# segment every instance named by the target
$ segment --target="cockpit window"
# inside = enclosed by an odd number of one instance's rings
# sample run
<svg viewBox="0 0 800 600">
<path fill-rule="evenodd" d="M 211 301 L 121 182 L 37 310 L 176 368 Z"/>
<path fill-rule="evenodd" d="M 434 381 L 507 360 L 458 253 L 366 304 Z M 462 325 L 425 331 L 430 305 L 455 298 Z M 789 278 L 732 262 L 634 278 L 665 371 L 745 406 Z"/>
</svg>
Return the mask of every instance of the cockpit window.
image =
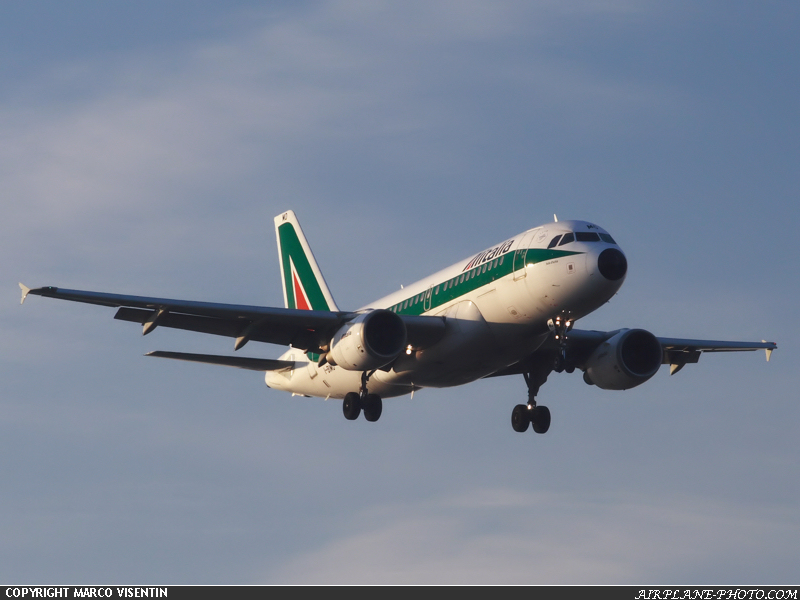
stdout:
<svg viewBox="0 0 800 600">
<path fill-rule="evenodd" d="M 578 231 L 580 232 L 570 232 L 563 235 L 559 235 L 553 238 L 547 247 L 551 248 L 568 244 L 575 241 L 580 242 L 589 242 L 594 243 L 602 241 L 611 244 L 617 244 L 609 234 L 605 233 Z"/>
<path fill-rule="evenodd" d="M 575 239 L 575 235 L 572 233 L 568 233 L 563 236 L 563 237 L 558 245 L 560 246 L 563 245 L 573 242 Z"/>
<path fill-rule="evenodd" d="M 552 239 L 547 248 L 552 248 L 558 245 L 558 241 L 562 238 L 560 234 Z"/>
<path fill-rule="evenodd" d="M 613 238 L 609 234 L 605 233 L 599 233 L 600 236 L 603 241 L 612 244 L 616 244 L 616 243 Z"/>
</svg>

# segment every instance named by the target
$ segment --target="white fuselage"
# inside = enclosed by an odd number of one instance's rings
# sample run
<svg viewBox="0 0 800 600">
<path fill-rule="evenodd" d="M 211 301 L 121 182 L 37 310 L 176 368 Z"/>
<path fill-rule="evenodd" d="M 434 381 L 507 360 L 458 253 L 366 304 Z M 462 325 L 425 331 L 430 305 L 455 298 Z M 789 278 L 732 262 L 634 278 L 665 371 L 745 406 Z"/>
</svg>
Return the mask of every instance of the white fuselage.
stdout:
<svg viewBox="0 0 800 600">
<path fill-rule="evenodd" d="M 607 248 L 620 249 L 601 227 L 582 221 L 565 221 L 551 223 L 526 231 L 372 303 L 362 309 L 387 309 L 401 314 L 445 316 L 446 326 L 444 337 L 431 347 L 402 354 L 388 371 L 378 370 L 369 379 L 369 391 L 387 397 L 403 395 L 424 387 L 445 387 L 464 384 L 486 376 L 515 363 L 537 349 L 549 336 L 548 320 L 561 316 L 573 321 L 590 313 L 609 300 L 620 289 L 625 277 L 610 280 L 598 270 L 598 257 Z M 267 372 L 265 381 L 269 387 L 302 395 L 337 398 L 360 388 L 362 373 L 327 364 L 320 366 L 300 349 L 289 349 L 280 359 L 304 363 L 292 370 Z M 564 237 L 560 245 L 552 246 L 555 237 L 572 233 L 587 241 L 570 241 Z"/>
</svg>

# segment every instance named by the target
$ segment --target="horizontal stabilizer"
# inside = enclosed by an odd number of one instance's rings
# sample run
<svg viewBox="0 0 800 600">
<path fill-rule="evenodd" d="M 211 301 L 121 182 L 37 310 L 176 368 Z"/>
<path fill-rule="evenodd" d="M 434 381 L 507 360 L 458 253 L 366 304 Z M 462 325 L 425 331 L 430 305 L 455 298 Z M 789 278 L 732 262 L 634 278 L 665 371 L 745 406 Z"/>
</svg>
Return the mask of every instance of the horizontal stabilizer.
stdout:
<svg viewBox="0 0 800 600">
<path fill-rule="evenodd" d="M 235 367 L 245 369 L 259 371 L 277 371 L 294 368 L 296 362 L 272 359 L 264 359 L 215 355 L 198 354 L 177 352 L 159 351 L 154 351 L 146 354 L 148 356 L 165 358 Z"/>
</svg>

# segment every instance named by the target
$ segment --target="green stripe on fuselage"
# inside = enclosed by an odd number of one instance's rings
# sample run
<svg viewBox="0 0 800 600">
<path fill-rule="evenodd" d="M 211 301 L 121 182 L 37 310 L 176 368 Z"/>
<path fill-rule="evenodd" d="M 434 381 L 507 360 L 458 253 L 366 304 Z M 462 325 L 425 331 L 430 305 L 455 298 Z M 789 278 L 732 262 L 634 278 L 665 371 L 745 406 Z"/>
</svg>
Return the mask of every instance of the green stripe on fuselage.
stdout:
<svg viewBox="0 0 800 600">
<path fill-rule="evenodd" d="M 515 271 L 514 267 L 516 251 L 511 251 L 433 286 L 431 290 L 426 290 L 390 307 L 389 310 L 404 315 L 420 315 L 452 301 L 496 280 L 511 274 Z M 526 251 L 524 262 L 519 260 L 516 270 L 520 270 L 528 266 L 553 259 L 580 254 L 583 252 L 531 248 Z M 431 291 L 430 306 L 426 308 L 427 303 L 426 296 Z"/>
</svg>

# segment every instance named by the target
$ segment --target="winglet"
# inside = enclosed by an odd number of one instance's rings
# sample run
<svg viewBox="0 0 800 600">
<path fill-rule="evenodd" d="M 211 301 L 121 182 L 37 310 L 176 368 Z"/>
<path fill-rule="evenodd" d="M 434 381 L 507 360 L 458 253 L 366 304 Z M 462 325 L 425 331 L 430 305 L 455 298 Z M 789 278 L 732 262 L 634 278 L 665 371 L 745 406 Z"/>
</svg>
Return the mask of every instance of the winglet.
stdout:
<svg viewBox="0 0 800 600">
<path fill-rule="evenodd" d="M 32 290 L 23 284 L 20 281 L 19 286 L 22 292 L 20 304 L 23 304 L 28 294 L 28 293 Z"/>
<path fill-rule="evenodd" d="M 772 348 L 767 348 L 765 349 L 766 357 L 767 362 L 769 362 L 773 351 L 775 348 L 774 344 Z M 766 340 L 762 340 L 763 344 L 768 342 Z"/>
</svg>

